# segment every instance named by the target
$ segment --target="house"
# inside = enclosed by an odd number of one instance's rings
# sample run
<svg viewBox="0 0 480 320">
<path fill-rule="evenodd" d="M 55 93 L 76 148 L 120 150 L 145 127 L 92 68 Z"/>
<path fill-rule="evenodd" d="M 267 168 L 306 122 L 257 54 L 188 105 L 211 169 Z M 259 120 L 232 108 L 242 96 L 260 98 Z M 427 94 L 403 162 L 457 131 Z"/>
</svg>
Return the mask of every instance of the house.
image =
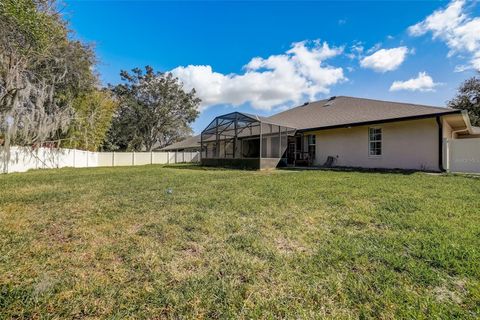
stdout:
<svg viewBox="0 0 480 320">
<path fill-rule="evenodd" d="M 234 112 L 216 117 L 199 135 L 164 148 L 164 150 L 201 150 L 201 164 L 209 166 L 230 166 L 262 169 L 280 166 L 329 166 L 442 171 L 444 162 L 443 140 L 448 139 L 464 139 L 480 137 L 480 128 L 471 126 L 468 115 L 464 111 L 453 109 L 341 96 L 304 104 L 269 117 L 262 117 L 240 112 Z"/>
<path fill-rule="evenodd" d="M 190 152 L 199 151 L 200 149 L 200 135 L 196 136 L 188 137 L 187 138 L 183 140 L 160 149 L 160 150 L 165 151 L 181 151 Z"/>
</svg>

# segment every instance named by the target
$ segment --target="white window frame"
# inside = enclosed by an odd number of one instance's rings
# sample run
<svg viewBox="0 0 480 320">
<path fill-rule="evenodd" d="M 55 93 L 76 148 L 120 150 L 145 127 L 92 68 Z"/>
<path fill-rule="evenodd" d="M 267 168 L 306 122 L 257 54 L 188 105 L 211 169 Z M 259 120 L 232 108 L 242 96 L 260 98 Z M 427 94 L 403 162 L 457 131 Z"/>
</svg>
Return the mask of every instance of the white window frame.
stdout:
<svg viewBox="0 0 480 320">
<path fill-rule="evenodd" d="M 310 151 L 310 147 L 313 147 L 313 161 L 315 161 L 316 156 L 317 158 L 316 145 L 316 135 L 314 134 L 310 134 L 308 135 L 307 136 L 307 147 L 306 151 L 308 152 L 309 156 L 311 155 Z"/>
<path fill-rule="evenodd" d="M 374 158 L 382 157 L 383 155 L 383 129 L 380 127 L 369 127 L 368 130 L 368 156 Z M 380 153 L 381 154 L 372 154 L 372 143 L 380 143 L 380 149 L 379 147 Z M 371 130 L 380 130 L 380 139 L 371 139 Z"/>
</svg>

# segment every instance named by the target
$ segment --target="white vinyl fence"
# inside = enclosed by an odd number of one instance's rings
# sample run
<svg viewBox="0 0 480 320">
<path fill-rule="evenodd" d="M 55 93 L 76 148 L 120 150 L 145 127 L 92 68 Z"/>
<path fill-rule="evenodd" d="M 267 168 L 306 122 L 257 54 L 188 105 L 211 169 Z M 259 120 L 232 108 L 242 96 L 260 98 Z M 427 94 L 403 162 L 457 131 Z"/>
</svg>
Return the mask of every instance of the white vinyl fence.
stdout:
<svg viewBox="0 0 480 320">
<path fill-rule="evenodd" d="M 473 138 L 469 139 L 464 139 L 444 140 L 444 167 L 447 171 L 452 172 L 475 173 L 480 173 L 480 138 Z"/>
<path fill-rule="evenodd" d="M 24 172 L 33 169 L 59 168 L 66 167 L 94 167 L 117 166 L 131 166 L 136 165 L 159 164 L 192 163 L 199 162 L 199 152 L 94 152 L 72 149 L 60 149 L 40 148 L 33 150 L 29 148 L 19 147 L 12 147 L 10 153 L 10 160 L 6 167 L 2 167 L 3 159 L 0 158 L 0 173 Z M 0 151 L 0 157 L 4 156 Z"/>
</svg>

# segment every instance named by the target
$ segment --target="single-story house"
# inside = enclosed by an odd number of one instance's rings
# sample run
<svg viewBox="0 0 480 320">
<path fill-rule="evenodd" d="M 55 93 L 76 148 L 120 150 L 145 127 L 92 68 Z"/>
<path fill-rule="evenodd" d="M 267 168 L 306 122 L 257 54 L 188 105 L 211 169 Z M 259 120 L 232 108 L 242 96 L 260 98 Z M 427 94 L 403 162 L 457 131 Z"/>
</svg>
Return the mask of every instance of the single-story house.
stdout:
<svg viewBox="0 0 480 320">
<path fill-rule="evenodd" d="M 162 150 L 190 151 L 195 150 L 200 151 L 202 165 L 244 167 L 261 169 L 282 166 L 330 166 L 443 171 L 444 156 L 443 143 L 444 139 L 464 139 L 480 137 L 480 128 L 472 126 L 466 112 L 454 109 L 341 96 L 308 103 L 268 117 L 262 117 L 241 112 L 234 112 L 216 117 L 199 135 L 171 145 Z"/>
<path fill-rule="evenodd" d="M 194 136 L 188 137 L 181 141 L 177 142 L 165 147 L 158 149 L 161 151 L 176 151 L 193 152 L 200 151 L 200 135 L 196 135 L 198 136 Z"/>
</svg>

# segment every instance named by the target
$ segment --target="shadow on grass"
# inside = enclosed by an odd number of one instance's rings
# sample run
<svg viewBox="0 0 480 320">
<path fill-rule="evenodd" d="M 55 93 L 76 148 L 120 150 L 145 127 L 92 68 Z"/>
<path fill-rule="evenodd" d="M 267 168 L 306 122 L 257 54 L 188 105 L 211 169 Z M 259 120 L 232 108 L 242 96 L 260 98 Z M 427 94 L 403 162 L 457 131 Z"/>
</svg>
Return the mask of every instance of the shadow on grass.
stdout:
<svg viewBox="0 0 480 320">
<path fill-rule="evenodd" d="M 479 180 L 480 180 L 480 173 L 453 173 L 451 172 L 446 174 L 446 175 L 451 176 L 461 177 L 470 179 Z"/>
<path fill-rule="evenodd" d="M 441 172 L 416 170 L 398 169 L 371 168 L 351 167 L 324 167 L 316 166 L 314 167 L 289 167 L 277 168 L 280 170 L 306 171 L 325 171 L 348 172 L 371 173 L 392 174 L 411 175 L 415 173 L 428 173 L 441 175 Z"/>
<path fill-rule="evenodd" d="M 223 171 L 228 170 L 231 168 L 219 167 L 210 167 L 202 166 L 199 164 L 193 164 L 190 163 L 186 164 L 171 164 L 162 166 L 165 168 L 178 169 L 196 170 L 201 171 Z"/>
<path fill-rule="evenodd" d="M 410 175 L 417 173 L 422 173 L 438 175 L 447 175 L 444 173 L 436 171 L 418 170 L 396 169 L 374 168 L 348 167 L 327 167 L 313 166 L 311 167 L 278 167 L 273 170 L 292 171 L 323 171 L 346 172 L 371 173 L 389 174 Z M 232 167 L 224 167 L 204 166 L 197 164 L 186 163 L 184 164 L 176 164 L 164 165 L 165 168 L 180 169 L 194 170 L 203 171 L 225 171 L 229 170 L 248 171 L 260 171 L 260 170 L 244 168 Z M 475 178 L 479 178 L 478 176 L 474 177 Z"/>
<path fill-rule="evenodd" d="M 186 164 L 180 164 L 164 165 L 165 168 L 184 169 L 194 170 L 207 171 L 225 171 L 229 170 L 246 171 L 260 171 L 260 170 L 248 168 L 233 167 L 223 166 L 203 166 L 199 164 L 193 164 L 190 163 Z"/>
</svg>

